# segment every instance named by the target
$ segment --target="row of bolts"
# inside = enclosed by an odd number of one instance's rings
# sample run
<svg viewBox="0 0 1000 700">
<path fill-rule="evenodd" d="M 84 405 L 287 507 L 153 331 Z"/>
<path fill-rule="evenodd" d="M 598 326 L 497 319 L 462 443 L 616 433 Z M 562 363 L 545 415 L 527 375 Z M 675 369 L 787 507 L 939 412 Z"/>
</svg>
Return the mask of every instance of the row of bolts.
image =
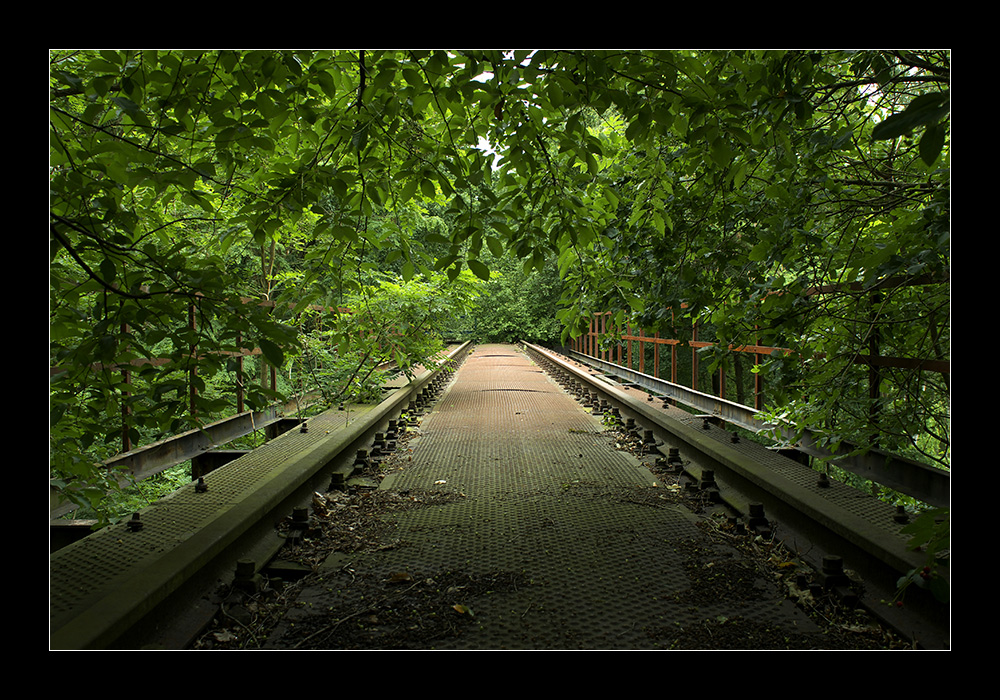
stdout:
<svg viewBox="0 0 1000 700">
<path fill-rule="evenodd" d="M 409 403 L 403 422 L 408 426 L 415 426 L 419 421 L 419 416 L 438 395 L 457 368 L 455 362 L 450 364 L 436 375 Z M 397 443 L 400 419 L 390 419 L 386 431 L 375 433 L 371 451 L 364 449 L 358 450 L 352 471 L 369 464 L 371 459 L 395 451 Z M 258 589 L 262 576 L 257 573 L 257 566 L 254 560 L 242 559 L 237 562 L 234 586 L 249 593 Z M 290 537 L 285 539 L 295 539 L 311 526 L 308 507 L 294 507 L 290 521 Z M 142 530 L 144 526 L 139 513 L 134 513 L 125 526 L 129 531 L 136 532 Z M 335 490 L 344 488 L 344 472 L 333 472 L 330 489 Z M 205 493 L 208 489 L 203 477 L 199 477 L 195 488 L 198 493 Z M 308 433 L 308 427 L 304 420 L 300 427 L 300 433 Z"/>
<path fill-rule="evenodd" d="M 611 405 L 594 391 L 589 391 L 562 369 L 542 358 L 536 358 L 564 389 L 573 395 L 586 406 L 607 416 L 617 425 L 624 425 L 624 431 L 637 438 L 640 432 L 633 417 L 626 418 L 623 424 L 619 408 Z M 642 429 L 641 450 L 642 454 L 658 454 L 655 465 L 677 475 L 684 471 L 684 463 L 680 456 L 680 450 L 676 447 L 669 447 L 666 456 L 660 450 L 653 431 Z M 739 533 L 744 532 L 747 526 L 756 533 L 765 536 L 770 535 L 770 526 L 764 514 L 763 503 L 753 503 L 749 505 L 748 517 L 746 525 L 733 515 L 729 520 Z M 712 470 L 703 470 L 698 484 L 687 482 L 687 489 L 703 491 L 714 502 L 721 502 L 721 495 Z M 703 425 L 707 429 L 710 425 L 707 419 Z M 738 438 L 734 433 L 733 440 L 737 442 Z"/>
<path fill-rule="evenodd" d="M 610 405 L 608 401 L 600 398 L 597 392 L 586 390 L 581 384 L 560 368 L 543 358 L 536 357 L 547 371 L 554 376 L 562 388 L 573 395 L 585 406 L 608 417 L 613 424 L 623 426 L 625 431 L 637 439 L 640 432 L 633 417 L 626 418 L 623 425 L 621 413 L 618 407 Z M 668 452 L 665 458 L 660 450 L 653 431 L 644 429 L 641 441 L 641 454 L 650 454 L 657 453 L 656 465 L 678 473 L 683 472 L 683 463 L 677 447 L 668 447 Z M 703 470 L 699 486 L 701 490 L 717 492 L 717 485 L 714 480 L 714 472 L 710 470 Z M 731 440 L 738 443 L 738 435 L 734 431 Z M 707 430 L 710 426 L 710 421 L 706 419 L 703 425 Z M 763 505 L 755 515 L 762 517 Z M 654 396 L 650 395 L 648 400 L 652 401 Z"/>
<path fill-rule="evenodd" d="M 439 395 L 458 367 L 454 362 L 435 375 L 426 387 L 420 390 L 415 398 L 411 399 L 402 419 L 406 426 L 413 427 L 419 423 L 419 417 Z M 385 432 L 376 432 L 370 450 L 358 449 L 352 471 L 356 471 L 370 465 L 373 460 L 396 451 L 399 429 L 399 420 L 391 419 Z M 330 490 L 343 490 L 345 476 L 343 472 L 334 472 Z"/>
<path fill-rule="evenodd" d="M 796 583 L 799 588 L 817 594 L 824 590 L 834 589 L 846 603 L 856 602 L 856 595 L 850 588 L 842 557 L 835 555 L 827 555 L 822 558 L 821 568 L 818 574 L 819 581 L 813 581 L 804 573 L 798 574 Z M 618 425 L 622 425 L 620 410 L 599 397 L 596 392 L 587 390 L 566 372 L 544 358 L 536 357 L 537 361 L 553 376 L 561 386 L 588 407 L 609 417 Z M 665 461 L 652 430 L 643 430 L 642 454 L 660 453 L 655 463 L 661 467 L 665 466 L 675 473 L 683 472 L 683 462 L 676 447 L 669 447 Z M 748 507 L 748 517 L 746 526 L 734 516 L 730 516 L 729 520 L 739 534 L 746 533 L 747 526 L 757 534 L 770 537 L 770 525 L 765 517 L 763 503 L 751 503 Z M 722 500 L 712 470 L 703 470 L 699 485 L 689 482 L 687 487 L 707 491 L 710 499 L 715 502 Z M 633 418 L 626 418 L 623 428 L 634 437 L 638 437 L 639 431 Z M 740 439 L 734 431 L 730 440 L 735 443 Z M 710 422 L 707 418 L 702 425 L 706 429 L 710 429 Z M 827 482 L 820 486 L 829 486 Z"/>
<path fill-rule="evenodd" d="M 621 415 L 618 407 L 610 407 L 607 401 L 599 398 L 596 392 L 588 392 L 559 368 L 543 360 L 547 370 L 556 377 L 561 386 L 575 396 L 586 406 L 610 416 L 612 420 L 621 426 Z M 840 588 L 843 598 L 854 595 L 846 587 L 847 581 L 841 556 L 829 555 L 823 558 L 820 582 L 809 582 L 802 573 L 798 585 L 802 588 Z M 436 376 L 408 405 L 405 422 L 409 427 L 418 424 L 418 417 L 437 396 L 456 369 L 453 364 Z M 395 451 L 398 437 L 398 420 L 391 419 L 385 432 L 376 432 L 371 451 L 363 449 L 358 451 L 354 465 L 354 470 L 364 466 L 373 458 Z M 241 558 L 237 563 L 234 586 L 246 590 L 256 590 L 261 576 L 256 573 L 256 561 Z M 758 534 L 769 535 L 770 527 L 764 515 L 763 503 L 751 503 L 749 507 L 748 526 Z M 676 447 L 669 447 L 665 461 L 661 452 L 656 463 L 678 473 L 683 472 L 683 462 Z M 292 533 L 307 530 L 310 521 L 307 507 L 296 507 L 293 511 L 290 525 Z M 699 485 L 700 490 L 707 491 L 714 502 L 720 498 L 712 470 L 704 470 Z M 652 430 L 643 430 L 642 453 L 660 452 Z M 136 512 L 127 524 L 129 531 L 139 531 L 143 525 Z M 634 436 L 639 436 L 634 418 L 626 418 L 624 429 Z M 343 472 L 334 472 L 331 489 L 343 487 L 344 476 Z M 745 532 L 745 526 L 732 516 L 731 521 L 740 533 Z M 199 478 L 196 488 L 198 492 L 208 491 L 203 478 Z M 734 432 L 732 442 L 738 441 L 738 437 Z M 304 422 L 302 432 L 307 432 Z"/>
<path fill-rule="evenodd" d="M 565 372 L 547 361 L 543 360 L 551 373 L 557 376 L 559 382 L 592 409 L 608 414 L 608 402 L 599 399 L 598 394 L 592 391 L 588 392 L 572 379 L 567 377 Z M 903 505 L 897 505 L 893 515 L 894 522 L 904 525 L 910 521 L 910 516 Z M 666 461 L 668 467 L 674 467 L 676 471 L 680 471 L 680 461 L 677 448 L 669 448 L 670 453 Z M 656 449 L 652 431 L 644 431 L 643 442 L 644 449 Z M 821 488 L 829 488 L 831 484 L 827 472 L 821 472 L 818 476 L 816 485 Z M 711 471 L 706 471 L 701 478 L 705 488 L 710 488 L 714 477 Z M 637 435 L 634 426 L 634 419 L 630 418 L 626 420 L 625 429 Z M 620 424 L 620 413 L 615 406 L 609 410 L 613 418 Z M 737 431 L 732 431 L 730 437 L 731 443 L 738 443 L 740 439 Z M 707 430 L 711 428 L 711 419 L 703 418 L 703 428 Z M 663 397 L 663 408 L 669 407 L 669 398 Z M 651 402 L 655 399 L 652 394 L 646 399 Z"/>
<path fill-rule="evenodd" d="M 563 389 L 574 396 L 585 406 L 595 412 L 607 416 L 613 424 L 623 426 L 625 432 L 638 439 L 640 431 L 634 418 L 626 418 L 623 424 L 621 413 L 617 406 L 611 406 L 607 400 L 600 398 L 597 392 L 588 390 L 578 381 L 562 369 L 544 358 L 534 358 L 553 376 Z M 655 465 L 677 475 L 684 471 L 684 463 L 680 456 L 680 450 L 676 447 L 668 447 L 667 455 L 663 454 L 652 430 L 643 429 L 640 449 L 642 454 L 657 454 Z M 687 488 L 702 491 L 714 502 L 721 502 L 721 495 L 712 470 L 703 470 L 698 485 L 688 481 Z M 770 528 L 764 514 L 763 504 L 755 503 L 749 506 L 748 525 L 758 534 L 769 534 Z M 733 523 L 740 532 L 743 528 L 743 524 L 733 517 Z M 706 419 L 703 424 L 707 430 L 710 426 L 710 422 Z M 738 436 L 734 433 L 731 438 L 733 442 L 738 442 Z"/>
<path fill-rule="evenodd" d="M 419 391 L 416 397 L 409 402 L 408 407 L 400 419 L 390 419 L 386 430 L 375 433 L 371 450 L 358 449 L 351 473 L 370 464 L 372 459 L 390 454 L 396 450 L 401 422 L 410 428 L 419 424 L 419 417 L 438 396 L 457 369 L 456 363 L 450 363 L 430 381 L 428 385 Z M 258 589 L 262 577 L 257 572 L 256 562 L 247 558 L 237 561 L 236 574 L 233 585 L 237 588 L 252 593 Z M 285 541 L 298 539 L 312 525 L 307 506 L 294 507 L 291 518 L 289 532 Z M 335 471 L 332 475 L 330 490 L 343 490 L 345 483 L 345 472 Z"/>
</svg>

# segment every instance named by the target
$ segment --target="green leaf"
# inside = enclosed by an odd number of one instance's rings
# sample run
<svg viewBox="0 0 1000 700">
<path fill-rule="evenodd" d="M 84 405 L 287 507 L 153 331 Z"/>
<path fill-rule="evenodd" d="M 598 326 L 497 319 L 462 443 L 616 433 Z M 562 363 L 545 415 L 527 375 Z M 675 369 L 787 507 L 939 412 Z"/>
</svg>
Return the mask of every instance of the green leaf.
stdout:
<svg viewBox="0 0 1000 700">
<path fill-rule="evenodd" d="M 351 141 L 351 145 L 354 150 L 359 152 L 364 150 L 367 144 L 369 132 L 367 123 L 357 129 L 352 135 Z"/>
<path fill-rule="evenodd" d="M 429 179 L 424 179 L 420 181 L 420 189 L 424 196 L 432 199 L 436 197 L 437 191 L 433 181 Z"/>
<path fill-rule="evenodd" d="M 946 508 L 937 508 L 926 511 L 900 530 L 901 533 L 911 535 L 911 539 L 908 545 L 909 549 L 914 550 L 922 547 L 926 547 L 937 540 L 943 542 L 947 545 L 950 523 L 949 519 L 950 511 Z"/>
<path fill-rule="evenodd" d="M 762 261 L 766 259 L 771 248 L 771 244 L 766 241 L 761 241 L 752 249 L 748 256 L 750 260 L 757 262 Z"/>
<path fill-rule="evenodd" d="M 901 112 L 891 115 L 873 129 L 872 136 L 874 140 L 884 140 L 896 138 L 907 135 L 920 126 L 936 124 L 949 113 L 948 92 L 938 92 L 917 97 L 913 99 L 906 109 Z"/>
<path fill-rule="evenodd" d="M 787 203 L 791 203 L 791 197 L 787 189 L 780 183 L 773 183 L 766 188 L 765 193 L 771 198 L 777 201 Z"/>
<path fill-rule="evenodd" d="M 409 179 L 404 185 L 399 197 L 400 203 L 405 203 L 409 201 L 415 193 L 416 190 L 419 183 L 416 179 Z"/>
<path fill-rule="evenodd" d="M 500 240 L 491 236 L 486 237 L 487 246 L 492 254 L 497 257 L 502 257 L 504 252 L 503 245 Z"/>
<path fill-rule="evenodd" d="M 133 116 L 141 113 L 141 108 L 134 102 L 126 98 L 116 96 L 111 98 L 111 101 L 115 103 L 119 108 Z"/>
<path fill-rule="evenodd" d="M 940 124 L 929 125 L 919 143 L 919 151 L 921 158 L 926 165 L 932 166 L 937 159 L 945 143 L 946 131 Z"/>
<path fill-rule="evenodd" d="M 102 278 L 105 283 L 110 283 L 114 282 L 116 275 L 116 267 L 113 261 L 106 257 L 101 263 L 100 268 Z"/>
<path fill-rule="evenodd" d="M 719 137 L 713 142 L 711 147 L 712 159 L 720 168 L 728 168 L 733 155 L 732 149 L 729 143 L 726 139 Z"/>
<path fill-rule="evenodd" d="M 478 260 L 470 259 L 467 264 L 472 272 L 481 279 L 485 280 L 489 280 L 490 276 L 490 271 L 488 267 Z"/>
<path fill-rule="evenodd" d="M 425 237 L 425 241 L 429 243 L 447 245 L 451 243 L 451 239 L 448 238 L 440 234 L 434 233 L 430 233 Z"/>
<path fill-rule="evenodd" d="M 266 360 L 272 365 L 277 368 L 281 368 L 284 363 L 284 355 L 281 348 L 270 340 L 262 337 L 258 342 L 259 347 L 263 353 Z"/>
</svg>

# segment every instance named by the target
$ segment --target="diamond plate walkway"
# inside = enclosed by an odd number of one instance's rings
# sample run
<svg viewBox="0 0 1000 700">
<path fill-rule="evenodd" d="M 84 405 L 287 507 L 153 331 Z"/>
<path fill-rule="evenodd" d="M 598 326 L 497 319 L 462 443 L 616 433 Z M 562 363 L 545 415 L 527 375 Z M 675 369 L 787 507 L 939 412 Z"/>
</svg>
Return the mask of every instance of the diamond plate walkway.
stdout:
<svg viewBox="0 0 1000 700">
<path fill-rule="evenodd" d="M 416 604 L 404 596 L 394 603 L 389 592 L 360 616 L 355 583 L 365 577 L 409 588 L 434 587 L 443 605 L 424 614 L 423 620 L 452 616 L 448 630 L 432 643 L 438 649 L 640 649 L 705 647 L 705 626 L 732 619 L 784 630 L 784 634 L 811 634 L 816 631 L 807 617 L 778 591 L 775 583 L 741 560 L 736 550 L 708 536 L 696 523 L 696 516 L 684 509 L 635 456 L 616 449 L 598 417 L 591 415 L 513 345 L 476 347 L 420 427 L 419 436 L 411 442 L 412 461 L 383 481 L 381 488 L 407 493 L 444 491 L 457 496 L 443 504 L 405 510 L 388 516 L 394 528 L 395 546 L 351 556 L 336 555 L 327 562 L 322 584 L 302 592 L 299 609 L 272 636 L 272 648 L 340 647 L 331 631 L 348 625 L 372 627 L 371 648 L 399 647 L 399 642 L 379 641 L 377 631 L 380 606 Z M 743 642 L 717 642 L 725 648 L 751 648 L 754 643 L 748 635 Z"/>
</svg>

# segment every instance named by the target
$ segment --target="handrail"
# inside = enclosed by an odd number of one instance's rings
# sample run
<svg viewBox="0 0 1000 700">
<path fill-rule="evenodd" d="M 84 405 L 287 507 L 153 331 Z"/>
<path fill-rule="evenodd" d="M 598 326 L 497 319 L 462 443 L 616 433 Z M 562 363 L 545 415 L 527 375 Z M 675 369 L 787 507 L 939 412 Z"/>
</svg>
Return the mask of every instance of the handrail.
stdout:
<svg viewBox="0 0 1000 700">
<path fill-rule="evenodd" d="M 307 392 L 282 405 L 275 404 L 258 411 L 245 411 L 159 441 L 123 452 L 101 463 L 103 469 L 125 468 L 137 482 L 146 479 L 234 440 L 277 423 L 287 416 L 303 408 L 298 400 L 311 394 Z M 77 505 L 65 499 L 54 485 L 50 485 L 50 521 L 76 509 Z M 431 360 L 440 362 L 446 351 Z"/>
<path fill-rule="evenodd" d="M 873 449 L 856 455 L 854 446 L 846 445 L 834 450 L 823 446 L 813 432 L 806 430 L 791 446 L 804 453 L 829 461 L 839 467 L 862 477 L 911 496 L 931 505 L 944 506 L 950 504 L 950 476 L 948 472 L 904 457 Z M 569 350 L 569 354 L 584 363 L 592 365 L 609 374 L 623 378 L 628 382 L 661 396 L 667 397 L 755 433 L 775 429 L 788 440 L 792 439 L 793 430 L 765 422 L 756 417 L 757 411 L 753 408 L 704 393 L 575 351 Z"/>
</svg>

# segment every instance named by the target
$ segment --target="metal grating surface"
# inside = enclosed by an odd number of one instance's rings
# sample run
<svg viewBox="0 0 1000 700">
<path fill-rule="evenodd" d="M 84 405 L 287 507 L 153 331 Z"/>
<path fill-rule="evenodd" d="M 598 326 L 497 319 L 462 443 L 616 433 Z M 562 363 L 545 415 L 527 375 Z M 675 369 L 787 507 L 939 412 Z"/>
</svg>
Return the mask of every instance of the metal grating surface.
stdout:
<svg viewBox="0 0 1000 700">
<path fill-rule="evenodd" d="M 557 495 L 520 494 L 501 499 L 475 499 L 398 518 L 398 536 L 406 546 L 374 556 L 369 565 L 392 571 L 414 571 L 425 575 L 458 570 L 477 576 L 499 571 L 522 575 L 522 589 L 470 601 L 483 625 L 458 639 L 442 643 L 441 648 L 631 648 L 641 646 L 648 627 L 657 623 L 657 618 L 686 622 L 697 619 L 692 611 L 680 612 L 671 601 L 690 586 L 682 558 L 669 543 L 699 536 L 692 523 L 683 512 L 666 512 L 614 500 L 606 495 L 562 493 Z M 628 612 L 634 607 L 643 612 L 641 621 Z"/>
<path fill-rule="evenodd" d="M 649 475 L 631 456 L 610 449 L 600 419 L 582 410 L 545 375 L 521 356 L 516 364 L 501 356 L 476 354 L 461 371 L 461 382 L 453 384 L 421 426 L 422 437 L 413 442 L 413 467 L 404 471 L 391 483 L 392 487 L 459 490 L 467 495 L 492 495 L 511 492 L 530 492 L 555 484 L 593 481 L 606 487 L 650 484 Z"/>
<path fill-rule="evenodd" d="M 438 640 L 435 649 L 631 649 L 668 647 L 681 630 L 723 617 L 740 617 L 805 633 L 814 629 L 802 613 L 786 603 L 772 583 L 749 571 L 747 591 L 736 596 L 693 586 L 688 567 L 739 561 L 736 551 L 712 542 L 696 525 L 696 517 L 666 499 L 647 468 L 630 455 L 614 449 L 598 418 L 585 411 L 527 358 L 509 346 L 485 346 L 470 355 L 430 415 L 421 423 L 421 436 L 412 443 L 412 462 L 383 483 L 383 488 L 445 490 L 464 496 L 452 502 L 398 513 L 387 518 L 395 527 L 393 548 L 351 557 L 349 572 L 340 553 L 330 558 L 321 583 L 302 592 L 296 618 L 271 640 L 274 647 L 296 644 L 295 629 L 337 627 L 322 620 L 369 603 L 352 583 L 359 577 L 382 580 L 404 570 L 420 580 L 459 571 L 474 577 L 503 572 L 516 577 L 520 584 L 467 601 L 475 610 L 475 621 L 459 636 Z"/>
<path fill-rule="evenodd" d="M 143 510 L 141 514 L 143 528 L 137 532 L 129 531 L 124 522 L 97 532 L 54 553 L 50 559 L 50 609 L 53 628 L 58 628 L 67 617 L 100 599 L 128 589 L 130 581 L 152 562 L 181 545 L 213 519 L 225 512 L 247 494 L 260 486 L 261 480 L 287 463 L 291 457 L 316 444 L 330 433 L 345 425 L 349 417 L 341 411 L 330 411 L 309 420 L 310 432 L 290 431 L 206 476 L 207 492 L 197 494 L 192 483 Z M 361 407 L 354 410 L 353 418 L 371 409 Z"/>
</svg>

